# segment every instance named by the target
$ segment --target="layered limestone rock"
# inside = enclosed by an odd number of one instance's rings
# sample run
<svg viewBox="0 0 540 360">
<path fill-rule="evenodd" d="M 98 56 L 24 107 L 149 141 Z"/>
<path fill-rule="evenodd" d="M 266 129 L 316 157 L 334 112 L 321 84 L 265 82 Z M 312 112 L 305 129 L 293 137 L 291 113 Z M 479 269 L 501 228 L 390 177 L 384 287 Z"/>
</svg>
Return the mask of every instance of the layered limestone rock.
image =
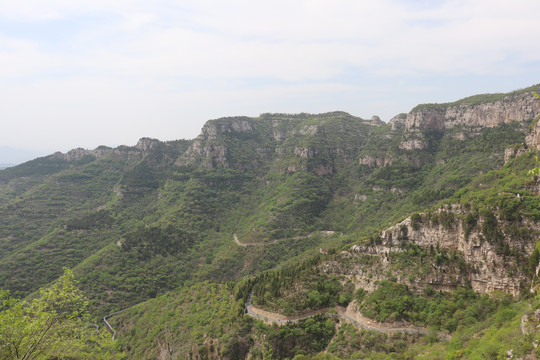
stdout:
<svg viewBox="0 0 540 360">
<path fill-rule="evenodd" d="M 520 290 L 520 279 L 524 277 L 514 273 L 522 268 L 512 256 L 504 256 L 496 243 L 486 240 L 481 231 L 484 220 L 481 216 L 475 228 L 467 234 L 462 218 L 468 213 L 459 206 L 453 206 L 449 211 L 439 209 L 439 213 L 452 214 L 453 222 L 451 226 L 440 224 L 436 225 L 420 223 L 413 226 L 410 217 L 382 232 L 381 236 L 382 246 L 378 251 L 391 251 L 405 242 L 410 242 L 423 248 L 428 249 L 432 248 L 450 250 L 454 251 L 462 256 L 465 261 L 474 271 L 468 272 L 467 277 L 458 277 L 451 274 L 435 273 L 422 281 L 433 284 L 435 288 L 452 288 L 458 285 L 470 284 L 473 289 L 482 293 L 500 290 L 517 296 Z M 519 240 L 510 241 L 510 236 L 504 233 L 504 225 L 500 228 L 504 235 L 504 240 L 508 245 L 509 249 L 516 248 L 528 255 L 534 250 L 535 243 L 534 239 L 529 241 Z M 534 225 L 525 222 L 521 225 L 534 229 Z M 502 223 L 499 218 L 498 222 Z"/>
<path fill-rule="evenodd" d="M 403 150 L 421 150 L 427 148 L 427 143 L 424 141 L 420 139 L 410 139 L 400 143 L 399 148 Z"/>
<path fill-rule="evenodd" d="M 535 118 L 540 112 L 540 101 L 529 92 L 525 92 L 520 94 L 510 94 L 497 101 L 470 105 L 465 102 L 457 105 L 448 104 L 419 106 L 417 110 L 414 110 L 409 113 L 405 122 L 405 126 L 407 130 L 418 128 L 437 130 L 441 130 L 450 129 L 456 126 L 492 128 L 504 123 L 509 123 L 515 121 L 521 121 Z"/>
<path fill-rule="evenodd" d="M 493 241 L 487 240 L 482 232 L 484 218 L 480 217 L 476 225 L 466 229 L 463 219 L 469 214 L 462 207 L 457 205 L 447 209 L 440 209 L 436 215 L 452 220 L 433 224 L 422 215 L 414 220 L 408 218 L 382 232 L 378 238 L 370 245 L 354 245 L 349 250 L 341 252 L 338 257 L 325 262 L 320 266 L 324 272 L 341 275 L 351 279 L 357 287 L 370 291 L 374 288 L 374 282 L 384 280 L 393 277 L 398 281 L 419 292 L 424 292 L 428 286 L 435 290 L 449 291 L 459 286 L 470 285 L 472 289 L 481 293 L 490 293 L 497 290 L 504 291 L 515 296 L 519 294 L 522 286 L 521 281 L 527 276 L 523 271 L 523 267 L 514 254 L 519 253 L 524 254 L 526 259 L 533 251 L 536 243 L 534 234 L 528 240 L 520 239 L 512 239 L 505 231 L 507 225 L 501 219 L 497 219 L 503 240 L 509 247 Z M 519 225 L 537 233 L 539 229 L 535 223 L 524 220 Z M 416 259 L 407 263 L 408 257 Z"/>
<path fill-rule="evenodd" d="M 370 155 L 364 155 L 359 158 L 359 164 L 361 165 L 365 165 L 372 168 L 375 167 L 381 167 L 389 165 L 391 165 L 393 161 L 392 158 L 388 157 L 374 157 Z"/>
<path fill-rule="evenodd" d="M 113 149 L 105 146 L 100 146 L 93 150 L 89 150 L 81 148 L 72 149 L 66 153 L 57 152 L 52 155 L 53 158 L 60 158 L 65 160 L 69 162 L 78 160 L 82 158 L 87 156 L 91 156 L 97 159 L 110 152 Z"/>
<path fill-rule="evenodd" d="M 136 148 L 146 152 L 150 150 L 158 147 L 164 144 L 160 141 L 156 139 L 148 138 L 141 138 L 137 143 L 135 146 Z"/>
<path fill-rule="evenodd" d="M 384 124 L 377 116 L 368 121 L 340 112 L 325 114 L 314 115 L 304 114 L 295 115 L 277 114 L 265 114 L 258 118 L 226 118 L 209 121 L 205 124 L 200 134 L 177 160 L 176 165 L 194 164 L 209 168 L 222 167 L 228 168 L 232 167 L 243 170 L 255 168 L 275 159 L 286 160 L 280 162 L 276 171 L 291 172 L 306 170 L 319 175 L 329 175 L 335 173 L 335 163 L 349 163 L 355 160 L 361 141 L 354 138 L 347 143 L 342 143 L 343 134 L 350 135 L 351 130 L 361 138 L 368 135 L 369 125 Z M 251 152 L 253 160 L 248 162 L 246 152 Z M 238 154 L 245 154 L 240 163 Z"/>
<path fill-rule="evenodd" d="M 534 125 L 531 131 L 527 134 L 526 139 L 526 145 L 530 148 L 536 150 L 540 150 L 540 125 L 539 123 L 540 117 L 536 117 L 535 120 Z"/>
<path fill-rule="evenodd" d="M 247 132 L 253 130 L 252 126 L 245 120 L 239 120 L 237 125 L 237 121 L 210 121 L 206 123 L 202 129 L 201 133 L 198 137 L 194 139 L 192 144 L 184 154 L 179 157 L 175 164 L 178 165 L 186 165 L 195 162 L 199 162 L 203 167 L 212 168 L 218 166 L 228 168 L 229 164 L 227 157 L 227 147 L 219 142 L 218 134 L 236 132 Z"/>
<path fill-rule="evenodd" d="M 90 156 L 96 159 L 100 158 L 107 154 L 114 154 L 128 157 L 128 159 L 133 160 L 140 159 L 153 150 L 166 144 L 156 139 L 148 138 L 141 138 L 136 145 L 132 147 L 123 145 L 113 149 L 113 148 L 105 146 L 100 146 L 95 149 L 91 150 L 80 148 L 73 149 L 65 153 L 57 152 L 52 155 L 53 158 L 60 158 L 69 162 L 76 161 L 85 157 Z"/>
<path fill-rule="evenodd" d="M 393 131 L 404 129 L 407 118 L 407 114 L 405 113 L 401 113 L 392 118 L 388 123 Z"/>
</svg>

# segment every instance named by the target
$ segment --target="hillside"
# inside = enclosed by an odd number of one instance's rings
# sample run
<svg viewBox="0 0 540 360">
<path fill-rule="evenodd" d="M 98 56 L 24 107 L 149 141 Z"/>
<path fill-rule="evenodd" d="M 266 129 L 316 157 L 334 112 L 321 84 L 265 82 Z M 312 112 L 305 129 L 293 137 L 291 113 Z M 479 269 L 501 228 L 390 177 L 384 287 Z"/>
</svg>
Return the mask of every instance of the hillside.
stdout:
<svg viewBox="0 0 540 360">
<path fill-rule="evenodd" d="M 91 303 L 93 314 L 103 315 L 140 303 L 112 320 L 119 331 L 119 341 L 132 358 L 227 358 L 292 358 L 298 355 L 313 356 L 324 351 L 340 358 L 388 356 L 439 358 L 437 354 L 456 354 L 458 347 L 471 349 L 466 357 L 484 356 L 481 348 L 502 330 L 513 333 L 496 347 L 494 357 L 513 348 L 515 354 L 528 354 L 538 334 L 514 329 L 518 317 L 534 324 L 539 301 L 535 298 L 540 224 L 540 184 L 527 172 L 537 165 L 533 157 L 540 146 L 538 120 L 540 101 L 532 95 L 540 85 L 507 94 L 476 95 L 453 103 L 420 105 L 385 124 L 376 117 L 366 120 L 341 112 L 321 114 L 263 114 L 256 118 L 240 117 L 209 120 L 195 139 L 164 142 L 143 137 L 135 146 L 101 147 L 94 150 L 75 149 L 65 154 L 57 153 L 0 171 L 0 287 L 19 297 L 28 296 L 60 276 L 64 267 L 72 268 Z M 428 329 L 428 334 L 389 334 L 358 329 L 348 321 L 324 314 L 277 328 L 242 314 L 250 293 L 255 307 L 287 317 L 334 307 L 353 317 L 403 327 L 414 326 Z"/>
</svg>

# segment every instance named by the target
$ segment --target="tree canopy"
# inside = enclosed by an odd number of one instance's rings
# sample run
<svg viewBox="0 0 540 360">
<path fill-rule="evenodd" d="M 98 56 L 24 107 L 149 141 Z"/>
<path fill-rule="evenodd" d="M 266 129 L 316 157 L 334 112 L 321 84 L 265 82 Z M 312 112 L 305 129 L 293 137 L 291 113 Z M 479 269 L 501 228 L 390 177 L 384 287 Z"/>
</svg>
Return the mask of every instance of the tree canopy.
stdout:
<svg viewBox="0 0 540 360">
<path fill-rule="evenodd" d="M 10 297 L 8 291 L 0 291 L 0 358 L 8 360 L 73 359 L 111 359 L 120 357 L 116 352 L 110 335 L 104 328 L 100 331 L 98 326 L 91 323 L 90 315 L 87 309 L 88 301 L 77 287 L 71 270 L 65 269 L 63 275 L 49 287 L 39 290 L 39 296 L 32 300 L 17 300 Z"/>
</svg>

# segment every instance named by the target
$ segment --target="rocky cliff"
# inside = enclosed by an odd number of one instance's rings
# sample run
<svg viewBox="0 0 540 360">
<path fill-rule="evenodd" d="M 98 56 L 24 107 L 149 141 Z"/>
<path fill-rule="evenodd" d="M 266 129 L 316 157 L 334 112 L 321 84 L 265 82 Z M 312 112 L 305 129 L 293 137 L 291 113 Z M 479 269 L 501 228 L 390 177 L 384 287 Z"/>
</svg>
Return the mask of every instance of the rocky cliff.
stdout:
<svg viewBox="0 0 540 360">
<path fill-rule="evenodd" d="M 540 102 L 531 92 L 537 91 L 538 85 L 521 91 L 505 95 L 500 94 L 477 96 L 461 100 L 455 103 L 426 105 L 421 105 L 412 110 L 407 116 L 404 127 L 408 130 L 419 128 L 438 130 L 450 129 L 457 126 L 489 128 L 495 127 L 503 123 L 509 123 L 515 121 L 521 121 L 535 118 L 540 112 Z"/>
<path fill-rule="evenodd" d="M 159 140 L 150 138 L 141 138 L 135 146 L 128 146 L 122 145 L 116 148 L 104 146 L 100 146 L 92 150 L 81 148 L 72 149 L 66 153 L 57 152 L 49 156 L 51 158 L 64 160 L 68 162 L 74 162 L 86 158 L 90 161 L 99 159 L 106 155 L 113 156 L 122 157 L 130 161 L 138 161 L 150 155 L 155 156 L 157 153 L 161 155 L 167 154 L 176 158 L 178 154 L 184 152 L 190 142 L 186 140 L 182 140 L 167 142 L 163 142 Z"/>
<path fill-rule="evenodd" d="M 333 112 L 319 115 L 303 114 L 296 115 L 278 114 L 264 114 L 257 118 L 237 117 L 225 118 L 208 121 L 203 128 L 200 135 L 196 138 L 186 152 L 177 159 L 176 165 L 197 164 L 207 168 L 233 168 L 244 170 L 257 168 L 270 161 L 275 161 L 276 170 L 282 172 L 295 172 L 301 170 L 307 170 L 318 175 L 334 174 L 336 163 L 350 163 L 356 158 L 358 149 L 369 133 L 371 127 L 386 126 L 376 115 L 367 121 L 342 112 Z"/>
<path fill-rule="evenodd" d="M 410 217 L 398 224 L 382 232 L 381 237 L 383 245 L 388 248 L 395 247 L 400 243 L 399 237 L 405 230 L 409 241 L 425 249 L 433 248 L 454 251 L 462 256 L 466 263 L 471 266 L 472 271 L 465 278 L 451 279 L 445 274 L 426 278 L 428 283 L 451 287 L 455 286 L 461 283 L 470 284 L 473 289 L 482 293 L 497 290 L 505 291 L 515 296 L 520 292 L 520 280 L 526 277 L 522 270 L 522 265 L 510 254 L 520 253 L 528 257 L 534 249 L 536 242 L 534 236 L 526 236 L 517 238 L 509 232 L 511 224 L 506 222 L 499 217 L 480 216 L 475 226 L 467 229 L 466 216 L 470 213 L 459 206 L 454 206 L 447 211 L 439 209 L 439 215 L 443 213 L 454 221 L 450 224 L 440 223 L 436 224 L 430 223 L 424 213 L 420 224 L 413 226 Z M 486 222 L 493 222 L 500 233 L 500 239 L 488 239 Z M 518 224 L 521 229 L 526 229 L 529 234 L 538 232 L 538 225 L 531 221 L 523 220 Z"/>
<path fill-rule="evenodd" d="M 523 266 L 534 249 L 538 232 L 540 228 L 537 223 L 523 218 L 519 223 L 510 223 L 494 215 L 471 217 L 470 212 L 458 204 L 429 214 L 416 214 L 383 231 L 374 243 L 364 246 L 355 245 L 348 251 L 342 253 L 342 259 L 324 264 L 325 272 L 337 273 L 355 277 L 358 286 L 370 291 L 374 289 L 374 281 L 394 276 L 401 282 L 419 291 L 424 291 L 428 285 L 437 290 L 450 290 L 461 285 L 469 285 L 476 291 L 483 293 L 490 293 L 496 290 L 507 292 L 514 296 L 518 295 L 524 286 L 523 280 L 527 275 Z M 404 267 L 403 261 L 407 256 L 419 258 L 419 263 L 411 263 Z M 498 233 L 495 239 L 488 232 Z M 520 229 L 520 235 L 516 236 L 516 229 Z M 496 227 L 490 230 L 488 224 Z"/>
<path fill-rule="evenodd" d="M 84 157 L 88 156 L 92 157 L 96 159 L 101 157 L 106 154 L 113 150 L 112 148 L 105 146 L 101 146 L 93 150 L 89 150 L 81 148 L 72 149 L 66 153 L 57 152 L 52 155 L 53 158 L 63 159 L 69 162 L 78 160 Z"/>
</svg>

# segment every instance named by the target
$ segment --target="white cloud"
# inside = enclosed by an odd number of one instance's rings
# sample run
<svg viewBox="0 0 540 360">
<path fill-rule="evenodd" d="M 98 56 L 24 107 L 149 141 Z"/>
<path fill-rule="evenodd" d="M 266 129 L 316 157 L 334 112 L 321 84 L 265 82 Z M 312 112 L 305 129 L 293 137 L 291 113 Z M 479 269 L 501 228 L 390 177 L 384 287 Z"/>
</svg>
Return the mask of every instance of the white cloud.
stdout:
<svg viewBox="0 0 540 360">
<path fill-rule="evenodd" d="M 422 94 L 431 94 L 439 85 L 421 81 L 474 77 L 524 76 L 531 64 L 540 63 L 540 50 L 536 28 L 540 2 L 527 0 L 512 3 L 498 0 L 408 2 L 393 0 L 369 1 L 348 0 L 246 1 L 191 0 L 185 1 L 80 0 L 18 1 L 0 0 L 0 17 L 7 20 L 0 35 L 0 117 L 10 120 L 10 134 L 0 138 L 0 144 L 22 136 L 38 143 L 45 133 L 52 139 L 61 131 L 70 131 L 71 144 L 90 147 L 105 143 L 134 143 L 139 136 L 192 137 L 207 118 L 240 114 L 254 115 L 268 111 L 319 112 L 339 109 L 380 114 L 387 117 L 409 109 L 413 100 L 387 100 L 398 83 L 404 89 L 431 89 L 411 92 L 423 102 Z M 48 33 L 19 31 L 27 24 L 48 28 L 61 22 L 68 27 L 70 37 L 59 39 Z M 539 81 L 537 72 L 529 75 L 531 84 Z M 92 140 L 85 145 L 81 133 Z M 474 87 L 462 84 L 467 91 Z"/>
<path fill-rule="evenodd" d="M 501 64 L 510 54 L 522 61 L 540 61 L 540 48 L 531 45 L 537 38 L 534 26 L 537 22 L 535 14 L 540 13 L 540 3 L 529 1 L 513 3 L 498 1 L 456 1 L 443 3 L 438 7 L 419 9 L 398 1 L 282 1 L 264 2 L 242 1 L 185 1 L 178 3 L 158 2 L 153 9 L 139 2 L 72 1 L 57 1 L 52 3 L 30 2 L 30 7 L 0 4 L 0 14 L 26 14 L 31 20 L 34 14 L 56 14 L 45 18 L 80 16 L 89 13 L 115 15 L 88 24 L 73 41 L 73 48 L 79 50 L 80 58 L 69 58 L 72 66 L 90 70 L 127 73 L 131 75 L 139 69 L 152 76 L 199 76 L 232 78 L 243 77 L 272 77 L 292 81 L 315 78 L 329 78 L 341 73 L 344 67 L 360 67 L 383 73 L 437 72 L 482 73 L 501 70 Z M 38 54 L 11 52 L 15 57 L 32 59 L 62 55 L 67 58 L 72 50 L 69 45 L 62 54 Z M 64 67 L 66 62 L 56 61 L 59 67 Z"/>
</svg>

